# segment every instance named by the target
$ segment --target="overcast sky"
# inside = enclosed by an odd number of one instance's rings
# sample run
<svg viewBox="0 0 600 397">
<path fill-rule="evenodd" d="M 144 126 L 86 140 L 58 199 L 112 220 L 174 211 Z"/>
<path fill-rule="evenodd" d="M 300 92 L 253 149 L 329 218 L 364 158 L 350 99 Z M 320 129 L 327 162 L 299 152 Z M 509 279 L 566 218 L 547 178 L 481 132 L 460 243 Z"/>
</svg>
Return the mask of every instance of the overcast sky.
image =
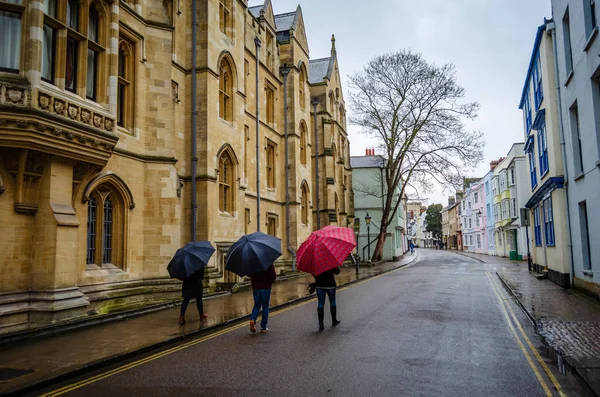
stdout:
<svg viewBox="0 0 600 397">
<path fill-rule="evenodd" d="M 451 62 L 456 65 L 458 83 L 466 89 L 466 100 L 479 102 L 481 106 L 478 119 L 468 124 L 469 128 L 483 131 L 486 140 L 485 159 L 473 172 L 473 176 L 484 176 L 489 169 L 489 161 L 507 154 L 513 142 L 523 142 L 522 118 L 518 105 L 537 27 L 543 23 L 543 17 L 550 17 L 550 0 L 432 0 L 426 1 L 400 0 L 303 0 L 301 5 L 309 42 L 310 58 L 314 59 L 329 56 L 332 32 L 336 37 L 336 45 L 346 101 L 348 97 L 347 76 L 361 69 L 366 62 L 375 56 L 405 48 L 422 53 L 427 60 L 438 64 Z M 369 143 L 367 137 L 359 133 L 355 127 L 348 126 L 351 155 L 363 155 Z M 271 0 L 276 14 L 295 11 L 299 0 Z M 440 202 L 446 206 L 448 193 L 440 189 L 429 195 L 430 203 Z M 263 1 L 249 0 L 251 6 L 263 4 Z"/>
</svg>

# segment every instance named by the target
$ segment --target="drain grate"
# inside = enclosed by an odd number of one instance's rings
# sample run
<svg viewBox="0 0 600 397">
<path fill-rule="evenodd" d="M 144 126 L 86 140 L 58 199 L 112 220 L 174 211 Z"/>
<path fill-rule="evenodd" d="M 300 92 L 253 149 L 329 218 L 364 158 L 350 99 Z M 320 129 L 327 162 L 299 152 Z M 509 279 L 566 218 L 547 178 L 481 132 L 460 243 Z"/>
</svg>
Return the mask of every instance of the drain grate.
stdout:
<svg viewBox="0 0 600 397">
<path fill-rule="evenodd" d="M 31 369 L 21 369 L 4 367 L 0 367 L 0 382 L 5 382 L 33 372 L 35 371 Z"/>
</svg>

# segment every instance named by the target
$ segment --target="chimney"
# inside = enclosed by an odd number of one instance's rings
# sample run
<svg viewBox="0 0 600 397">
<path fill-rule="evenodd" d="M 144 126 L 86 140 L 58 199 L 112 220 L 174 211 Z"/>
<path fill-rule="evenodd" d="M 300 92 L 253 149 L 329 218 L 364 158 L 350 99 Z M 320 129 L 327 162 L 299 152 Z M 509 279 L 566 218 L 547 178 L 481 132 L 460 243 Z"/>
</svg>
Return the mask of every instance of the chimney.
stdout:
<svg viewBox="0 0 600 397">
<path fill-rule="evenodd" d="M 456 201 L 455 202 L 455 197 L 453 196 L 449 196 L 448 201 L 448 205 L 450 206 L 454 205 Z"/>
<path fill-rule="evenodd" d="M 369 156 L 370 149 L 368 148 L 366 148 L 365 151 L 365 156 Z"/>
</svg>

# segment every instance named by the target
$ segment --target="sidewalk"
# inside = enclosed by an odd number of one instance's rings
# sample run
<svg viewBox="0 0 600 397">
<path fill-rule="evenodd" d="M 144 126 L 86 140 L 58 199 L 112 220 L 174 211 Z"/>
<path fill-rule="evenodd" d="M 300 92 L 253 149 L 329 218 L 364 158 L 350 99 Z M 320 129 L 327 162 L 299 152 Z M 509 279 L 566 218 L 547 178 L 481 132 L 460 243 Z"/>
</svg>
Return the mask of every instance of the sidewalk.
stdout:
<svg viewBox="0 0 600 397">
<path fill-rule="evenodd" d="M 497 274 L 529 317 L 535 323 L 537 332 L 541 335 L 550 355 L 557 363 L 559 367 L 565 366 L 573 372 L 596 396 L 600 396 L 600 304 L 575 290 L 565 290 L 548 280 L 539 280 L 535 278 L 534 274 L 528 271 L 527 263 L 519 261 L 510 261 L 504 258 L 468 253 L 460 253 L 488 263 L 500 265 L 497 270 Z"/>
<path fill-rule="evenodd" d="M 234 294 L 224 295 L 204 300 L 204 308 L 209 317 L 200 323 L 195 305 L 190 305 L 186 314 L 186 325 L 180 326 L 177 321 L 179 316 L 179 306 L 118 321 L 91 326 L 87 328 L 22 341 L 2 347 L 0 354 L 0 395 L 8 394 L 21 395 L 35 388 L 65 379 L 75 375 L 83 370 L 91 370 L 170 343 L 206 332 L 213 328 L 249 317 L 253 306 L 252 290 L 245 290 Z M 276 282 L 273 286 L 271 297 L 271 305 L 272 309 L 303 300 L 308 298 L 307 284 L 315 280 L 311 275 L 299 277 Z M 418 261 L 421 257 L 418 253 L 414 255 L 407 254 L 401 261 L 384 263 L 370 268 L 361 267 L 358 277 L 355 273 L 355 268 L 343 268 L 341 274 L 336 277 L 339 286 L 347 285 Z"/>
</svg>

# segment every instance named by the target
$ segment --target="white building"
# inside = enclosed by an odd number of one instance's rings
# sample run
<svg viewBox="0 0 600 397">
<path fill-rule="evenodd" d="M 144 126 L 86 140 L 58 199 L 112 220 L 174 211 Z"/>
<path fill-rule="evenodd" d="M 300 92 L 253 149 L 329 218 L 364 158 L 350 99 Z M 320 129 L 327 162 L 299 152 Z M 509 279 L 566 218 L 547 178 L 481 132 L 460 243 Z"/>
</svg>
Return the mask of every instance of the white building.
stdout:
<svg viewBox="0 0 600 397">
<path fill-rule="evenodd" d="M 554 50 L 558 72 L 559 106 L 561 128 L 565 142 L 564 155 L 566 165 L 565 176 L 565 185 L 568 190 L 567 217 L 570 231 L 573 284 L 600 295 L 600 244 L 594 244 L 600 234 L 600 207 L 597 202 L 600 197 L 600 59 L 600 38 L 598 38 L 599 6 L 597 0 L 551 0 L 555 29 Z"/>
<path fill-rule="evenodd" d="M 527 248 L 526 231 L 521 225 L 519 208 L 523 208 L 529 197 L 528 173 L 524 151 L 524 143 L 514 143 L 506 158 L 502 159 L 494 169 L 494 174 L 492 178 L 492 192 L 493 196 L 495 229 L 494 235 L 495 241 L 495 255 L 508 257 L 514 260 L 521 260 L 526 257 Z"/>
</svg>

